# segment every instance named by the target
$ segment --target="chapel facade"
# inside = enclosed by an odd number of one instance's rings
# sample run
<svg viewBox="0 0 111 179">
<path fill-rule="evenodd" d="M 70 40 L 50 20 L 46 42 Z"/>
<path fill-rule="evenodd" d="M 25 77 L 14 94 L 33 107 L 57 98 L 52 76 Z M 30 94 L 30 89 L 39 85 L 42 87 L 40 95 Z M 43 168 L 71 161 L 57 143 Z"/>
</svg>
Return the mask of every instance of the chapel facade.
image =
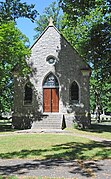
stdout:
<svg viewBox="0 0 111 179">
<path fill-rule="evenodd" d="M 14 75 L 14 101 L 13 124 L 14 128 L 18 128 L 25 129 L 29 128 L 38 129 L 60 129 L 66 127 L 72 127 L 74 120 L 79 121 L 82 125 L 86 126 L 90 126 L 90 114 L 89 91 L 89 82 L 91 70 L 90 68 L 83 60 L 76 51 L 69 43 L 60 33 L 53 24 L 51 21 L 48 26 L 32 46 L 31 49 L 31 56 L 27 62 L 30 67 L 32 71 L 28 78 L 25 78 Z"/>
</svg>

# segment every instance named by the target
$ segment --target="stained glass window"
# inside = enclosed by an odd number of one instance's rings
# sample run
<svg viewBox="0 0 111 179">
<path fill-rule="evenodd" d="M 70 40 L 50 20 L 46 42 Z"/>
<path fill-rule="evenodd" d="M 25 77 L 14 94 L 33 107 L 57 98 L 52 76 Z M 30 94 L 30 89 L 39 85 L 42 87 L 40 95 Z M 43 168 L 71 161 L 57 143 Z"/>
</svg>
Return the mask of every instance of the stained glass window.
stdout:
<svg viewBox="0 0 111 179">
<path fill-rule="evenodd" d="M 43 86 L 46 87 L 58 87 L 59 86 L 57 78 L 51 73 L 46 77 L 46 80 L 45 78 L 44 82 Z"/>
</svg>

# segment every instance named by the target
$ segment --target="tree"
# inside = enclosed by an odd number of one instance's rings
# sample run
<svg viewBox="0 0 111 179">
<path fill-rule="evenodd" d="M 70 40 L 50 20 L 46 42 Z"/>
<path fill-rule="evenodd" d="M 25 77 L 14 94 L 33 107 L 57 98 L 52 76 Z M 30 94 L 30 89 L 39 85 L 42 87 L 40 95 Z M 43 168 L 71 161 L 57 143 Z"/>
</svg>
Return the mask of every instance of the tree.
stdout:
<svg viewBox="0 0 111 179">
<path fill-rule="evenodd" d="M 79 17 L 83 17 L 83 18 L 90 14 L 90 13 L 93 9 L 93 12 L 97 7 L 98 9 L 98 10 L 102 11 L 103 15 L 108 14 L 106 13 L 110 14 L 111 10 L 111 1 L 109 0 L 87 0 L 89 1 L 85 0 L 59 0 L 59 3 L 63 10 L 63 12 L 65 12 L 68 16 L 67 15 L 68 20 L 72 21 L 70 22 L 75 22 L 76 24 L 76 22 Z"/>
<path fill-rule="evenodd" d="M 24 35 L 16 28 L 16 24 L 15 22 L 17 18 L 22 17 L 28 18 L 32 21 L 34 21 L 36 17 L 37 13 L 37 12 L 34 8 L 34 4 L 28 5 L 26 2 L 22 3 L 21 0 L 5 0 L 0 2 L 0 113 L 7 111 L 12 108 L 13 88 L 13 80 L 12 71 L 15 66 L 19 67 L 18 68 L 18 71 L 20 75 L 25 75 L 30 71 L 26 63 L 25 58 L 29 56 L 30 55 L 30 51 L 28 48 L 27 44 L 29 43 L 28 38 Z"/>
<path fill-rule="evenodd" d="M 16 19 L 20 17 L 24 17 L 28 18 L 32 21 L 34 21 L 36 17 L 37 13 L 38 14 L 36 10 L 34 8 L 35 5 L 34 4 L 28 5 L 26 2 L 22 3 L 21 0 L 6 0 L 1 2 L 0 3 L 0 21 L 4 20 L 5 21 L 15 20 Z"/>
<path fill-rule="evenodd" d="M 74 0 L 76 1 L 68 0 L 60 0 L 61 4 L 64 12 L 65 12 L 64 26 L 63 33 L 82 56 L 91 66 L 92 67 L 91 88 L 91 106 L 93 111 L 98 105 L 100 109 L 105 107 L 106 111 L 111 111 L 111 107 L 109 102 L 107 101 L 111 101 L 111 77 L 110 79 L 111 73 L 111 19 L 111 1 L 105 0 L 88 1 L 80 0 L 81 1 Z"/>
<path fill-rule="evenodd" d="M 13 22 L 4 22 L 0 23 L 0 112 L 3 112 L 8 110 L 11 108 L 13 92 L 12 88 L 13 86 L 13 78 L 12 71 L 15 66 L 18 66 L 19 68 L 19 74 L 24 75 L 28 73 L 29 69 L 27 66 L 25 59 L 27 57 L 30 55 L 30 51 L 28 47 L 26 45 L 28 41 L 28 40 L 25 35 L 24 35 L 15 27 L 15 23 Z"/>
<path fill-rule="evenodd" d="M 54 21 L 54 25 L 60 30 L 61 28 L 61 24 L 60 22 L 62 18 L 62 16 L 60 12 L 60 8 L 58 4 L 55 3 L 57 2 L 53 2 L 48 6 L 50 7 L 46 7 L 44 10 L 43 14 L 39 16 L 39 17 L 36 21 L 36 23 L 37 27 L 35 29 L 36 33 L 37 33 L 34 38 L 36 39 L 44 30 L 48 25 L 50 17 L 52 17 L 53 21 Z"/>
<path fill-rule="evenodd" d="M 110 57 L 111 51 L 111 46 L 110 42 L 111 34 L 111 27 L 109 23 L 107 22 L 103 23 L 98 23 L 97 25 L 93 26 L 89 34 L 91 38 L 90 43 L 88 41 L 87 46 L 90 52 L 90 55 L 89 60 L 91 61 L 94 72 L 92 77 L 98 82 L 93 85 L 95 89 L 96 103 L 98 105 L 102 108 L 106 108 L 106 112 L 107 111 L 109 107 L 104 106 L 105 98 L 102 97 L 107 94 L 109 90 L 106 86 L 109 87 L 105 84 L 107 84 L 111 82 L 110 75 L 111 77 L 111 55 Z M 88 52 L 86 52 L 86 56 L 88 56 Z M 106 97 L 107 101 L 110 101 L 110 97 L 108 100 Z M 85 48 L 84 51 L 86 51 Z M 104 92 L 105 89 L 105 94 Z M 111 86 L 110 87 L 111 89 Z M 111 108 L 110 109 L 111 111 Z"/>
</svg>

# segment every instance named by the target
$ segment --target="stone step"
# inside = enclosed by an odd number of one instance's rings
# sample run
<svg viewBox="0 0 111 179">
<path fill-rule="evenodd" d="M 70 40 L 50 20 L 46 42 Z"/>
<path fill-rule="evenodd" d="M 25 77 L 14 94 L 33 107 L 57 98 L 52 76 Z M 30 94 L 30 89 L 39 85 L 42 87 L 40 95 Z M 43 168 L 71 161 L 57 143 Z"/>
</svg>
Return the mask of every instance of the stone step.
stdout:
<svg viewBox="0 0 111 179">
<path fill-rule="evenodd" d="M 61 123 L 62 119 L 62 115 L 60 114 L 52 114 L 54 115 L 51 114 L 49 115 L 43 115 L 41 118 L 43 119 L 39 120 L 39 119 L 33 122 L 32 127 L 32 129 L 61 129 L 61 125 L 62 127 Z"/>
</svg>

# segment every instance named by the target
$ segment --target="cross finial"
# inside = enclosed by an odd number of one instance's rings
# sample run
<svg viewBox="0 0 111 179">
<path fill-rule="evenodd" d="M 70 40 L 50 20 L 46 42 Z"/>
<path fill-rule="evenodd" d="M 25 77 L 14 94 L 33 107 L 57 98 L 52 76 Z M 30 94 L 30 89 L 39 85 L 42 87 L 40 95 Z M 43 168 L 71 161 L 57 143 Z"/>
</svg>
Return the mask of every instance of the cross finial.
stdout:
<svg viewBox="0 0 111 179">
<path fill-rule="evenodd" d="M 49 22 L 49 26 L 53 26 L 53 19 L 54 18 L 50 17 Z"/>
</svg>

